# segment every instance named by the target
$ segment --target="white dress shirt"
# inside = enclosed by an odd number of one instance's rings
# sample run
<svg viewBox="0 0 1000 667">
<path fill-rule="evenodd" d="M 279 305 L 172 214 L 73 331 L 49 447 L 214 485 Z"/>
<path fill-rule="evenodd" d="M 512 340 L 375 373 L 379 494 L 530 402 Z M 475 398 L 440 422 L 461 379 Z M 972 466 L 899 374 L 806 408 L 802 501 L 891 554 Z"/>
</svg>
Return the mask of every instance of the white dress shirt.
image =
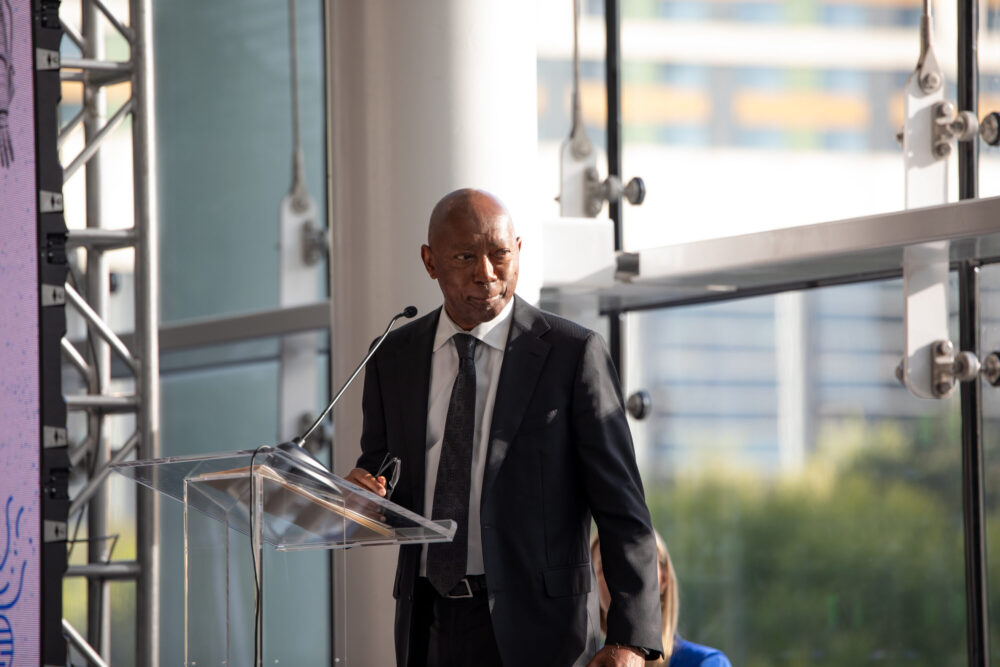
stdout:
<svg viewBox="0 0 1000 667">
<path fill-rule="evenodd" d="M 480 519 L 480 500 L 489 438 L 499 376 L 512 319 L 513 298 L 497 317 L 466 332 L 452 321 L 445 308 L 442 308 L 433 344 L 426 436 L 424 509 L 427 516 L 433 517 L 433 501 L 447 415 L 452 389 L 459 367 L 457 351 L 452 337 L 458 333 L 467 333 L 478 339 L 475 351 L 476 381 L 476 403 L 470 487 L 467 565 L 466 575 L 484 574 Z M 421 556 L 420 575 L 425 576 L 427 547 L 425 544 Z"/>
</svg>

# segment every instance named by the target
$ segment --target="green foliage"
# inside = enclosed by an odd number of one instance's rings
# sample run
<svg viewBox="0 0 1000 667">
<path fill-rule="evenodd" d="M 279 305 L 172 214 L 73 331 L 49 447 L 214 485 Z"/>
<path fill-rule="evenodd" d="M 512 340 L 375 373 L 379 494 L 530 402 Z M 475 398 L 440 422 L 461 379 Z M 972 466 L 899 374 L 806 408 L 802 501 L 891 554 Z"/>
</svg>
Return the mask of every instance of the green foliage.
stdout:
<svg viewBox="0 0 1000 667">
<path fill-rule="evenodd" d="M 822 424 L 807 468 L 788 478 L 749 478 L 715 468 L 708 477 L 648 485 L 648 498 L 655 525 L 668 542 L 681 584 L 680 633 L 689 639 L 721 648 L 740 666 L 865 665 L 966 665 L 965 596 L 961 499 L 961 461 L 956 420 L 937 421 L 872 425 L 859 421 Z M 991 535 L 998 535 L 996 521 L 989 522 Z"/>
</svg>

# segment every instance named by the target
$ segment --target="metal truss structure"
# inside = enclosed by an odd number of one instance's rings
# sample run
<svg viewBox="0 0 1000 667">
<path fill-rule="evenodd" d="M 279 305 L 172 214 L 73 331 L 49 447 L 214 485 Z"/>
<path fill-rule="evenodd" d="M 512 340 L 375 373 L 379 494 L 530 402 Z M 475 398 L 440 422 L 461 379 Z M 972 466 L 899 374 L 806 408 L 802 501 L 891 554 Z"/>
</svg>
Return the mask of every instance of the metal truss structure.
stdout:
<svg viewBox="0 0 1000 667">
<path fill-rule="evenodd" d="M 86 228 L 69 230 L 66 249 L 85 249 L 86 260 L 78 262 L 82 278 L 65 284 L 65 303 L 86 322 L 86 344 L 76 345 L 65 337 L 61 343 L 65 363 L 79 373 L 86 392 L 65 396 L 67 409 L 86 414 L 85 432 L 70 447 L 72 474 L 85 479 L 84 487 L 70 500 L 69 525 L 76 523 L 85 509 L 88 523 L 87 564 L 68 567 L 66 577 L 85 577 L 88 581 L 86 637 L 74 629 L 64 618 L 63 629 L 71 644 L 93 664 L 108 664 L 111 646 L 110 581 L 130 580 L 135 582 L 136 653 L 133 664 L 156 666 L 159 659 L 159 506 L 154 494 L 144 489 L 136 489 L 136 560 L 112 561 L 107 542 L 109 503 L 106 481 L 112 464 L 135 454 L 142 459 L 159 455 L 158 242 L 154 124 L 151 0 L 128 0 L 128 18 L 121 17 L 103 0 L 80 0 L 79 27 L 64 2 L 60 18 L 66 37 L 80 50 L 80 58 L 60 58 L 60 53 L 37 53 L 37 58 L 59 68 L 64 85 L 83 84 L 82 107 L 58 132 L 64 170 L 63 184 L 82 173 L 86 179 Z M 101 147 L 127 117 L 131 123 L 134 224 L 128 229 L 107 229 L 101 212 Z M 134 249 L 134 332 L 128 345 L 109 323 L 111 278 L 106 252 L 123 248 Z M 110 443 L 106 421 L 110 414 L 133 414 L 135 430 L 123 443 Z M 134 391 L 127 395 L 110 393 L 112 358 L 120 361 L 134 380 Z M 106 88 L 127 82 L 132 87 L 128 100 L 106 119 Z M 129 50 L 128 60 L 110 60 L 105 53 L 105 37 L 109 29 L 121 35 Z M 74 157 L 67 159 L 65 141 L 82 126 L 85 147 Z"/>
</svg>

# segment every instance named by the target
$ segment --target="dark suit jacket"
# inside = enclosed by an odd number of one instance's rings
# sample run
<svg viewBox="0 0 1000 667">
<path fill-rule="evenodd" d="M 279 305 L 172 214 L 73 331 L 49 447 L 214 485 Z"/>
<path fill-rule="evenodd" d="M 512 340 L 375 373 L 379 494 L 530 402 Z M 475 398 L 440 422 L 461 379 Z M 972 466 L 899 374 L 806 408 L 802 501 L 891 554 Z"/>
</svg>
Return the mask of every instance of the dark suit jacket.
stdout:
<svg viewBox="0 0 1000 667">
<path fill-rule="evenodd" d="M 615 370 L 600 336 L 560 317 L 539 310 L 515 296 L 513 319 L 502 365 L 492 421 L 481 498 L 481 524 L 485 568 L 494 632 L 505 665 L 585 665 L 598 649 L 599 626 L 595 580 L 589 557 L 589 536 L 592 516 L 601 536 L 603 569 L 612 594 L 606 641 L 662 650 L 655 545 Z M 359 467 L 375 472 L 388 450 L 402 459 L 402 475 L 391 500 L 421 514 L 430 514 L 424 506 L 426 426 L 433 337 L 440 313 L 439 309 L 392 333 L 367 366 L 363 401 L 364 419 Z M 393 594 L 397 598 L 396 641 L 398 665 L 409 665 L 422 649 L 411 651 L 424 614 L 414 614 L 413 591 L 419 572 L 420 544 L 401 547 Z"/>
</svg>

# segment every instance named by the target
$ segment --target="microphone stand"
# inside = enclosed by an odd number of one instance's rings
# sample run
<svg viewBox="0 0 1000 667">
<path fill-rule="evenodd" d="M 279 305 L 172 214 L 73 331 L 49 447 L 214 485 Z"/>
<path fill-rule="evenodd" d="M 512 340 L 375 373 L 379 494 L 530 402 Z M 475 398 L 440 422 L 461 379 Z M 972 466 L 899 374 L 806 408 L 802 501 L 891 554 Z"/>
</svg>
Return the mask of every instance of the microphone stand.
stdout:
<svg viewBox="0 0 1000 667">
<path fill-rule="evenodd" d="M 388 335 L 395 322 L 402 317 L 413 318 L 418 310 L 413 306 L 408 306 L 390 320 L 384 332 L 371 347 L 368 353 L 321 414 L 304 433 L 288 442 L 281 443 L 275 448 L 284 452 L 291 461 L 282 461 L 275 467 L 303 476 L 328 488 L 337 491 L 329 476 L 330 470 L 304 448 L 304 443 L 327 416 L 348 387 L 368 362 Z M 254 553 L 255 595 L 255 651 L 254 663 L 259 666 L 261 664 L 263 592 L 262 588 L 263 568 L 261 559 L 262 553 L 259 542 Z M 251 459 L 251 477 L 253 468 L 253 461 L 259 451 L 266 451 L 270 448 L 259 448 Z M 255 535 L 253 514 L 251 512 L 250 525 L 250 534 Z M 251 485 L 251 504 L 253 504 L 253 485 Z"/>
<path fill-rule="evenodd" d="M 277 445 L 276 449 L 280 450 L 293 460 L 294 465 L 282 466 L 285 470 L 306 476 L 327 486 L 332 486 L 327 476 L 329 469 L 324 465 L 304 447 L 304 443 L 330 413 L 347 388 L 355 379 L 387 337 L 397 320 L 403 317 L 412 319 L 417 313 L 417 309 L 413 306 L 408 306 L 404 310 L 392 317 L 383 333 L 370 348 L 367 354 L 320 415 L 305 432 L 289 441 Z"/>
</svg>

